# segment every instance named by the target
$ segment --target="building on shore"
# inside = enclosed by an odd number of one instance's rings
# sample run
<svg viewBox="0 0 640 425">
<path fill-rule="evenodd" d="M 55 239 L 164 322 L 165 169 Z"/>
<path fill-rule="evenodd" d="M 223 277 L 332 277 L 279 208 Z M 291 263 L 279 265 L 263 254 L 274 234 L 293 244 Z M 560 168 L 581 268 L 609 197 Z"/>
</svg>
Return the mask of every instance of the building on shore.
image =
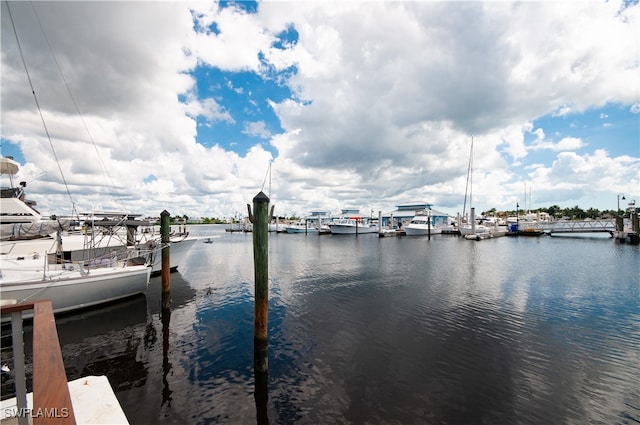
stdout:
<svg viewBox="0 0 640 425">
<path fill-rule="evenodd" d="M 416 202 L 410 202 L 397 205 L 395 210 L 381 214 L 381 228 L 397 228 L 399 224 L 402 227 L 409 223 L 414 216 L 429 211 L 429 214 L 432 218 L 432 224 L 442 227 L 446 227 L 450 225 L 450 219 L 448 214 L 432 209 L 433 204 L 420 201 Z"/>
</svg>

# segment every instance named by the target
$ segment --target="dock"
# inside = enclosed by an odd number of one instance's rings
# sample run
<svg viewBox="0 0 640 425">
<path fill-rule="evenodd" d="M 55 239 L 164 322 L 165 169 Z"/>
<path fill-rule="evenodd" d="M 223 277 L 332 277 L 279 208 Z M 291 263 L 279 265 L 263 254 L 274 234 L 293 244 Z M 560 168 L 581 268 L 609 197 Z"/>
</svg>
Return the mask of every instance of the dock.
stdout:
<svg viewBox="0 0 640 425">
<path fill-rule="evenodd" d="M 76 425 L 96 425 L 100 424 L 121 425 L 128 425 L 129 423 L 120 405 L 106 376 L 87 376 L 68 382 L 68 387 Z M 7 415 L 11 413 L 30 412 L 32 417 L 41 413 L 41 417 L 48 414 L 62 416 L 68 411 L 62 410 L 51 410 L 47 411 L 34 408 L 33 399 L 33 392 L 26 395 L 26 410 L 20 410 L 17 406 L 16 397 L 0 402 L 0 409 L 3 415 Z M 0 425 L 19 425 L 19 416 L 0 417 Z"/>
<path fill-rule="evenodd" d="M 37 425 L 51 424 L 58 425 L 84 424 L 88 425 L 108 423 L 118 425 L 129 425 L 126 417 L 106 377 L 102 376 L 88 376 L 68 383 L 61 351 L 51 301 L 45 300 L 0 306 L 0 315 L 11 315 L 12 362 L 10 370 L 15 382 L 15 397 L 1 402 L 0 424 Z M 23 313 L 33 310 L 32 373 L 33 391 L 27 394 L 23 332 Z"/>
<path fill-rule="evenodd" d="M 379 237 L 386 237 L 405 236 L 406 234 L 407 233 L 403 230 L 393 229 L 381 229 L 378 234 Z"/>
</svg>

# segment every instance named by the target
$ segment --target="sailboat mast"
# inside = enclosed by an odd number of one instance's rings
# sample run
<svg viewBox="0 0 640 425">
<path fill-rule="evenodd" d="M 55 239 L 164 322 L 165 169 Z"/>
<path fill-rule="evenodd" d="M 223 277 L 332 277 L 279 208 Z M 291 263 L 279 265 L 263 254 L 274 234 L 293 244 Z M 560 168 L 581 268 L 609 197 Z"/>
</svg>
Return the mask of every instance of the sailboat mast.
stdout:
<svg viewBox="0 0 640 425">
<path fill-rule="evenodd" d="M 272 161 L 270 161 L 269 166 L 269 197 L 271 197 L 271 175 Z"/>
<path fill-rule="evenodd" d="M 473 146 L 474 140 L 473 135 L 471 139 L 470 158 L 469 162 L 470 172 L 470 177 L 469 181 L 470 181 L 469 196 L 469 200 L 470 210 L 472 207 L 473 203 L 472 203 L 473 175 Z"/>
<path fill-rule="evenodd" d="M 465 197 L 463 207 L 463 213 L 462 218 L 466 217 L 466 208 L 467 194 L 469 194 L 469 203 L 471 207 L 472 199 L 472 170 L 473 148 L 473 135 L 471 139 L 471 144 L 469 158 L 467 177 L 465 192 Z"/>
</svg>

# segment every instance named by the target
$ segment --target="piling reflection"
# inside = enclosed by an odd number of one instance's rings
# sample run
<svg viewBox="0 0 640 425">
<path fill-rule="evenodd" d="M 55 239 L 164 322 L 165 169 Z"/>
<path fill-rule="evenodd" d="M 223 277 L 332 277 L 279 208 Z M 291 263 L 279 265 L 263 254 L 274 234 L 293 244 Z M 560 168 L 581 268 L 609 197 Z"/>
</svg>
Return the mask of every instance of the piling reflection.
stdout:
<svg viewBox="0 0 640 425">
<path fill-rule="evenodd" d="M 267 407 L 268 399 L 268 343 L 254 338 L 254 368 L 255 390 L 254 394 L 257 416 L 257 424 L 262 425 L 269 424 Z"/>
<path fill-rule="evenodd" d="M 162 308 L 161 318 L 162 326 L 162 345 L 163 357 L 162 364 L 163 376 L 162 380 L 163 384 L 162 397 L 161 406 L 171 407 L 172 395 L 171 397 L 172 392 L 169 385 L 168 378 L 167 378 L 171 370 L 172 366 L 171 362 L 169 360 L 169 335 L 171 312 L 171 308 Z"/>
<path fill-rule="evenodd" d="M 134 297 L 94 308 L 56 316 L 56 323 L 68 380 L 76 379 L 90 375 L 106 375 L 115 392 L 131 390 L 136 387 L 144 386 L 148 378 L 148 367 L 138 354 L 147 337 L 147 301 L 144 295 Z"/>
</svg>

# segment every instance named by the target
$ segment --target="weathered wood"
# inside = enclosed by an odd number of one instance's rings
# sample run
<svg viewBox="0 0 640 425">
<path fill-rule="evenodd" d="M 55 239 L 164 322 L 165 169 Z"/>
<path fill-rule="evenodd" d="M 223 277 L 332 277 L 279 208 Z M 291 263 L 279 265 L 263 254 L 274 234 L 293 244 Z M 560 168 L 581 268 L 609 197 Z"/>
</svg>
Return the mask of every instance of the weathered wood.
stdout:
<svg viewBox="0 0 640 425">
<path fill-rule="evenodd" d="M 161 234 L 162 254 L 161 271 L 162 293 L 162 307 L 166 309 L 171 307 L 170 306 L 171 301 L 170 294 L 171 287 L 170 278 L 170 213 L 165 210 L 160 214 L 161 218 Z"/>
<path fill-rule="evenodd" d="M 29 310 L 33 309 L 34 302 L 24 302 L 22 303 L 10 304 L 1 306 L 0 309 L 0 314 L 4 315 L 22 311 Z"/>
<path fill-rule="evenodd" d="M 255 294 L 254 317 L 254 339 L 261 341 L 267 341 L 268 315 L 268 242 L 269 198 L 262 191 L 253 198 L 253 240 L 254 262 Z"/>
<path fill-rule="evenodd" d="M 1 306 L 0 315 L 11 314 L 33 309 L 33 407 L 30 413 L 34 425 L 54 424 L 59 425 L 76 424 L 57 332 L 51 300 L 45 300 Z"/>
<path fill-rule="evenodd" d="M 33 335 L 34 340 L 33 351 L 33 413 L 34 425 L 45 424 L 76 424 L 63 361 L 51 302 L 47 301 L 34 303 Z"/>
<path fill-rule="evenodd" d="M 255 293 L 254 316 L 254 364 L 255 390 L 254 394 L 258 425 L 265 425 L 269 423 L 267 406 L 268 398 L 268 359 L 267 355 L 268 345 L 268 266 L 268 228 L 270 220 L 269 207 L 269 198 L 261 191 L 253 200 L 253 240 L 254 262 Z"/>
<path fill-rule="evenodd" d="M 255 386 L 254 397 L 256 408 L 257 425 L 265 425 L 269 424 L 268 411 L 268 376 L 267 353 L 268 347 L 266 341 L 259 341 L 254 339 L 254 372 Z"/>
</svg>

